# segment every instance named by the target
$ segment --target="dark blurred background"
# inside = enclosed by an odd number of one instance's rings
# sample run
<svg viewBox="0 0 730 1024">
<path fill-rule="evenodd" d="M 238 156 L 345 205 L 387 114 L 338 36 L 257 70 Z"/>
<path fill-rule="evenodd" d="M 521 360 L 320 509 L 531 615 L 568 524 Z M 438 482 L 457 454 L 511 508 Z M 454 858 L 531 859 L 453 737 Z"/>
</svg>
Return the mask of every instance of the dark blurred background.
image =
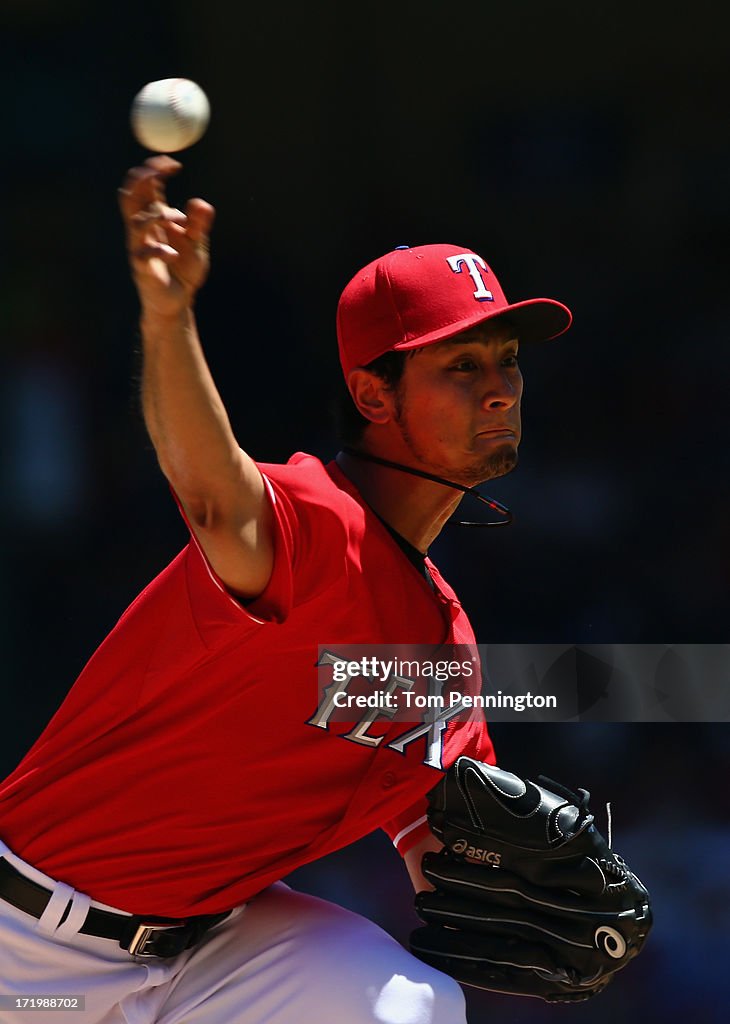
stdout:
<svg viewBox="0 0 730 1024">
<path fill-rule="evenodd" d="M 2 767 L 11 769 L 48 719 L 86 659 L 136 593 L 187 540 L 141 424 L 136 397 L 136 300 L 127 272 L 115 193 L 125 168 L 146 156 L 130 135 L 127 112 L 134 94 L 148 80 L 181 75 L 201 83 L 214 112 L 207 136 L 187 153 L 172 201 L 200 194 L 217 206 L 213 272 L 198 305 L 208 358 L 242 445 L 260 461 L 278 461 L 301 449 L 329 458 L 336 452 L 328 407 L 340 383 L 333 317 L 340 290 L 358 268 L 396 245 L 446 241 L 473 248 L 491 262 L 510 299 L 549 295 L 571 306 L 576 324 L 560 341 L 523 351 L 525 429 L 519 470 L 490 489 L 516 511 L 509 531 L 446 531 L 431 554 L 459 592 L 483 643 L 721 643 L 727 640 L 730 562 L 728 445 L 730 173 L 727 14 L 717 3 L 491 3 L 397 2 L 386 5 L 232 5 L 221 0 L 101 4 L 88 0 L 4 0 L 0 14 L 0 76 L 4 78 L 2 252 L 2 476 L 0 586 L 4 695 Z M 542 771 L 614 801 L 618 850 L 636 861 L 658 903 L 655 936 L 643 957 L 597 1003 L 565 1010 L 494 996 L 470 995 L 470 1019 L 549 1020 L 564 1012 L 586 1021 L 720 1019 L 720 958 L 730 922 L 728 796 L 730 733 L 726 725 L 580 725 L 494 726 L 500 762 L 521 771 Z M 361 910 L 404 939 L 414 920 L 398 862 L 376 835 L 356 848 L 300 872 L 299 884 Z M 382 852 L 382 870 L 373 878 L 373 855 Z"/>
</svg>

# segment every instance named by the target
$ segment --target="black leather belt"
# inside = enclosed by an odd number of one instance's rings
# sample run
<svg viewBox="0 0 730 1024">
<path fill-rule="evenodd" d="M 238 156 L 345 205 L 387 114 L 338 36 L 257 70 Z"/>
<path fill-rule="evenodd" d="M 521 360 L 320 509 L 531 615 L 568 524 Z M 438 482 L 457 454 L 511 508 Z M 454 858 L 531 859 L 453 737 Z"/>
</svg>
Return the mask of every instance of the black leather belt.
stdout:
<svg viewBox="0 0 730 1024">
<path fill-rule="evenodd" d="M 156 917 L 126 916 L 90 907 L 79 933 L 117 941 L 121 948 L 136 956 L 170 958 L 195 945 L 209 929 L 229 915 L 230 911 L 217 914 L 178 919 Z M 22 911 L 40 919 L 52 896 L 49 890 L 27 878 L 6 860 L 0 857 L 0 898 Z M 70 902 L 61 920 L 65 920 L 70 908 Z"/>
</svg>

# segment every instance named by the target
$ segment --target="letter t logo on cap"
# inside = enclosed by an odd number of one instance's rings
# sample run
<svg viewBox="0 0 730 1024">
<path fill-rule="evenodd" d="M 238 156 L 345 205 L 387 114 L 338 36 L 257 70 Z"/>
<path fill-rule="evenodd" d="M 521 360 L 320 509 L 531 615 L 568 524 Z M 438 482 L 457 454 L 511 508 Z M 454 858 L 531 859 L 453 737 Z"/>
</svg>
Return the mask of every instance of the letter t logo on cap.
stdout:
<svg viewBox="0 0 730 1024">
<path fill-rule="evenodd" d="M 481 302 L 494 300 L 492 292 L 487 289 L 479 267 L 488 272 L 487 265 L 481 257 L 473 253 L 466 253 L 447 257 L 447 262 L 454 273 L 462 273 L 462 264 L 465 264 L 477 290 L 473 293 L 476 300 Z"/>
</svg>

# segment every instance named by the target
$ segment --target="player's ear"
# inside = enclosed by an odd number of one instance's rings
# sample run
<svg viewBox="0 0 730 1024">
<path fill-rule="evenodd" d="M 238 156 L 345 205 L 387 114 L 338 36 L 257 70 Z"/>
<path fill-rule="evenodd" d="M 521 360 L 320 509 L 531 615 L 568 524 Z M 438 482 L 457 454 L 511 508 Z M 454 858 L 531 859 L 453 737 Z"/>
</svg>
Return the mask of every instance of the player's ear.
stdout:
<svg viewBox="0 0 730 1024">
<path fill-rule="evenodd" d="M 357 368 L 350 372 L 347 379 L 347 385 L 354 403 L 360 414 L 373 423 L 383 424 L 391 420 L 393 408 L 393 391 L 382 378 L 365 369 Z"/>
</svg>

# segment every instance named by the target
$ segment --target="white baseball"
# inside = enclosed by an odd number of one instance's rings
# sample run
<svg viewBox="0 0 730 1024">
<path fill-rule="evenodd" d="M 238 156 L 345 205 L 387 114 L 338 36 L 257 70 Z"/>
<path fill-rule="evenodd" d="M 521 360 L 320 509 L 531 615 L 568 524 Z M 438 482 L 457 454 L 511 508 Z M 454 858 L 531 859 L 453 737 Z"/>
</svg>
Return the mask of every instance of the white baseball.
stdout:
<svg viewBox="0 0 730 1024">
<path fill-rule="evenodd" d="M 170 78 L 149 83 L 143 87 L 134 99 L 131 110 L 131 126 L 136 139 L 147 149 L 160 153 L 176 152 L 192 145 L 202 137 L 208 125 L 210 114 L 209 102 L 203 90 L 193 81 L 181 78 Z"/>
</svg>

